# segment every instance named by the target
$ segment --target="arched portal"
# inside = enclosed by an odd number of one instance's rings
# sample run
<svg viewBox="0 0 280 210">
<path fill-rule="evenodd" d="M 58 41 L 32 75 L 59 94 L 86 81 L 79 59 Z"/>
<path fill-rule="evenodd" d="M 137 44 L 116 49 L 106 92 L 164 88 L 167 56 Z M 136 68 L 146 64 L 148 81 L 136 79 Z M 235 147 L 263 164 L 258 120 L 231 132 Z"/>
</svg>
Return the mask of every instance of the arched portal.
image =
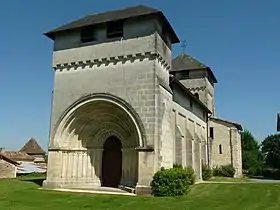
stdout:
<svg viewBox="0 0 280 210">
<path fill-rule="evenodd" d="M 135 148 L 143 146 L 141 129 L 137 120 L 130 110 L 121 102 L 112 98 L 95 96 L 86 99 L 74 104 L 62 117 L 57 127 L 51 141 L 52 147 L 59 148 L 53 159 L 51 153 L 49 158 L 48 171 L 53 171 L 48 174 L 47 179 L 58 179 L 71 184 L 78 182 L 76 185 L 89 187 L 91 182 L 95 186 L 101 186 L 102 184 L 108 186 L 116 186 L 118 184 L 129 186 L 136 186 L 138 179 L 138 154 Z M 115 157 L 114 161 L 116 168 L 109 168 L 113 164 L 109 164 L 109 160 L 113 160 L 111 156 Z M 118 174 L 113 177 L 108 175 L 114 170 Z M 62 167 L 57 167 L 59 165 Z"/>
<path fill-rule="evenodd" d="M 117 137 L 113 136 L 110 136 L 105 142 L 103 147 L 102 162 L 102 186 L 109 187 L 116 187 L 120 184 L 122 173 L 122 146 L 120 141 Z"/>
</svg>

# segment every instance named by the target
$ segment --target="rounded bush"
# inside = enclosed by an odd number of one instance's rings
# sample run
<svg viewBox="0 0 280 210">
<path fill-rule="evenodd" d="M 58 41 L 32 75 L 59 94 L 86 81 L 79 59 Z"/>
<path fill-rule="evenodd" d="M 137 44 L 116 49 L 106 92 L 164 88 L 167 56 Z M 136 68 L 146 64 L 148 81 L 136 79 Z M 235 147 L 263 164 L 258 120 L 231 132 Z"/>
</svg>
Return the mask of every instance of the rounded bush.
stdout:
<svg viewBox="0 0 280 210">
<path fill-rule="evenodd" d="M 193 182 L 192 178 L 193 174 L 191 176 L 190 174 L 190 170 L 184 169 L 181 167 L 176 167 L 168 169 L 163 168 L 159 171 L 154 174 L 153 179 L 151 183 L 152 193 L 155 196 L 178 196 L 183 195 L 187 193 L 189 189 L 189 184 L 190 186 Z"/>
<path fill-rule="evenodd" d="M 211 170 L 207 165 L 203 165 L 202 168 L 202 179 L 205 180 L 210 180 L 212 178 L 213 174 L 212 168 Z"/>
<path fill-rule="evenodd" d="M 213 170 L 213 174 L 214 176 L 229 177 L 234 177 L 235 171 L 234 167 L 230 164 L 226 165 L 224 165 L 219 167 L 215 167 Z"/>
</svg>

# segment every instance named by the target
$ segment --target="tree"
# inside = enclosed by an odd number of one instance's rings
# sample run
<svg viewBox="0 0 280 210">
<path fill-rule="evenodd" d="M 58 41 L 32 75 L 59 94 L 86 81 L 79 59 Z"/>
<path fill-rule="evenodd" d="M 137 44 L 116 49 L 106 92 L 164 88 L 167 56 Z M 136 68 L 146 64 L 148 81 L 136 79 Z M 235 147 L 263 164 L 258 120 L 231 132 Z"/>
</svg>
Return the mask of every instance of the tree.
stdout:
<svg viewBox="0 0 280 210">
<path fill-rule="evenodd" d="M 261 148 L 262 146 L 262 151 L 264 155 L 265 160 L 265 164 L 270 167 L 277 169 L 280 169 L 280 134 L 276 134 L 274 135 L 270 135 L 267 137 L 265 139 L 262 143 Z"/>
<path fill-rule="evenodd" d="M 242 153 L 242 161 L 243 169 L 247 170 L 248 172 L 249 173 L 255 175 L 259 174 L 263 167 L 263 156 L 261 152 L 259 143 L 257 141 L 249 130 L 245 129 L 242 133 L 241 135 Z"/>
</svg>

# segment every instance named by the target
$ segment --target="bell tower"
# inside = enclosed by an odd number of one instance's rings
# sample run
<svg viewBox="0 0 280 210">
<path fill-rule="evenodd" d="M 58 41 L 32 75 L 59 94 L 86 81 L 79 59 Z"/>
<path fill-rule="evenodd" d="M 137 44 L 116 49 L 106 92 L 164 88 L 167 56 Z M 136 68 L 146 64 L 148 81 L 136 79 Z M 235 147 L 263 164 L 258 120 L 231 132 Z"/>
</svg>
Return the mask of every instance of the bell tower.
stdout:
<svg viewBox="0 0 280 210">
<path fill-rule="evenodd" d="M 211 112 L 213 117 L 215 115 L 214 92 L 215 83 L 217 83 L 217 79 L 210 68 L 189 55 L 185 53 L 181 54 L 172 61 L 172 68 L 171 73 L 186 87 L 198 98 L 206 105 Z"/>
<path fill-rule="evenodd" d="M 170 124 L 172 111 L 172 92 L 169 86 L 169 73 L 172 61 L 171 52 L 172 44 L 179 43 L 179 39 L 169 22 L 161 11 L 141 5 L 90 15 L 62 26 L 44 34 L 54 41 L 53 54 L 54 83 L 50 129 L 48 165 L 47 179 L 44 186 L 54 188 L 66 188 L 103 186 L 103 176 L 102 167 L 104 143 L 109 136 L 116 136 L 122 143 L 122 163 L 123 175 L 120 181 L 121 185 L 139 188 L 148 188 L 155 172 L 162 166 L 167 167 L 173 167 L 172 150 L 172 133 Z"/>
</svg>

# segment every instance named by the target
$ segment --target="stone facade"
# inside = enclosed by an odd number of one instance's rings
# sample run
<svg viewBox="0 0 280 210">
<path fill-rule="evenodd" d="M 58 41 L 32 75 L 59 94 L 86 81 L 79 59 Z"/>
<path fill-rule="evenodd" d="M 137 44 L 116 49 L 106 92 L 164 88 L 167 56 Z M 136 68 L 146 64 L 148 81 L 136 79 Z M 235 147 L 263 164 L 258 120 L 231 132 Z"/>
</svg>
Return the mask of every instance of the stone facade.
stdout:
<svg viewBox="0 0 280 210">
<path fill-rule="evenodd" d="M 80 38 L 81 28 L 75 26 L 65 31 L 47 33 L 48 36 L 54 39 L 53 66 L 55 70 L 49 145 L 47 178 L 43 186 L 47 188 L 91 188 L 103 186 L 113 186 L 106 181 L 109 175 L 119 185 L 134 187 L 138 193 L 149 190 L 150 183 L 155 172 L 162 167 L 171 168 L 174 163 L 194 168 L 197 179 L 202 178 L 202 164 L 209 164 L 209 158 L 207 131 L 207 122 L 210 111 L 205 104 L 198 99 L 178 80 L 170 75 L 172 60 L 171 44 L 179 41 L 170 25 L 161 20 L 165 17 L 151 9 L 144 8 L 146 18 L 140 17 L 126 18 L 122 25 L 121 36 L 114 38 L 108 38 L 108 28 L 103 24 L 95 26 L 95 41 L 82 44 Z M 121 153 L 120 167 L 110 174 L 105 174 L 104 170 L 111 170 L 106 160 L 109 151 L 112 156 Z M 107 150 L 104 146 L 112 135 L 121 143 L 121 151 Z M 110 162 L 112 168 L 119 164 L 118 160 L 111 157 Z M 129 8 L 122 15 L 132 14 Z"/>
<path fill-rule="evenodd" d="M 211 138 L 211 152 L 212 150 L 211 159 L 211 163 L 213 167 L 217 166 L 226 165 L 231 165 L 236 169 L 235 177 L 242 177 L 242 161 L 241 140 L 241 136 L 240 132 L 241 132 L 240 128 L 236 127 L 233 123 L 222 120 L 216 118 L 209 121 L 209 129 L 213 129 L 213 138 Z"/>
</svg>

